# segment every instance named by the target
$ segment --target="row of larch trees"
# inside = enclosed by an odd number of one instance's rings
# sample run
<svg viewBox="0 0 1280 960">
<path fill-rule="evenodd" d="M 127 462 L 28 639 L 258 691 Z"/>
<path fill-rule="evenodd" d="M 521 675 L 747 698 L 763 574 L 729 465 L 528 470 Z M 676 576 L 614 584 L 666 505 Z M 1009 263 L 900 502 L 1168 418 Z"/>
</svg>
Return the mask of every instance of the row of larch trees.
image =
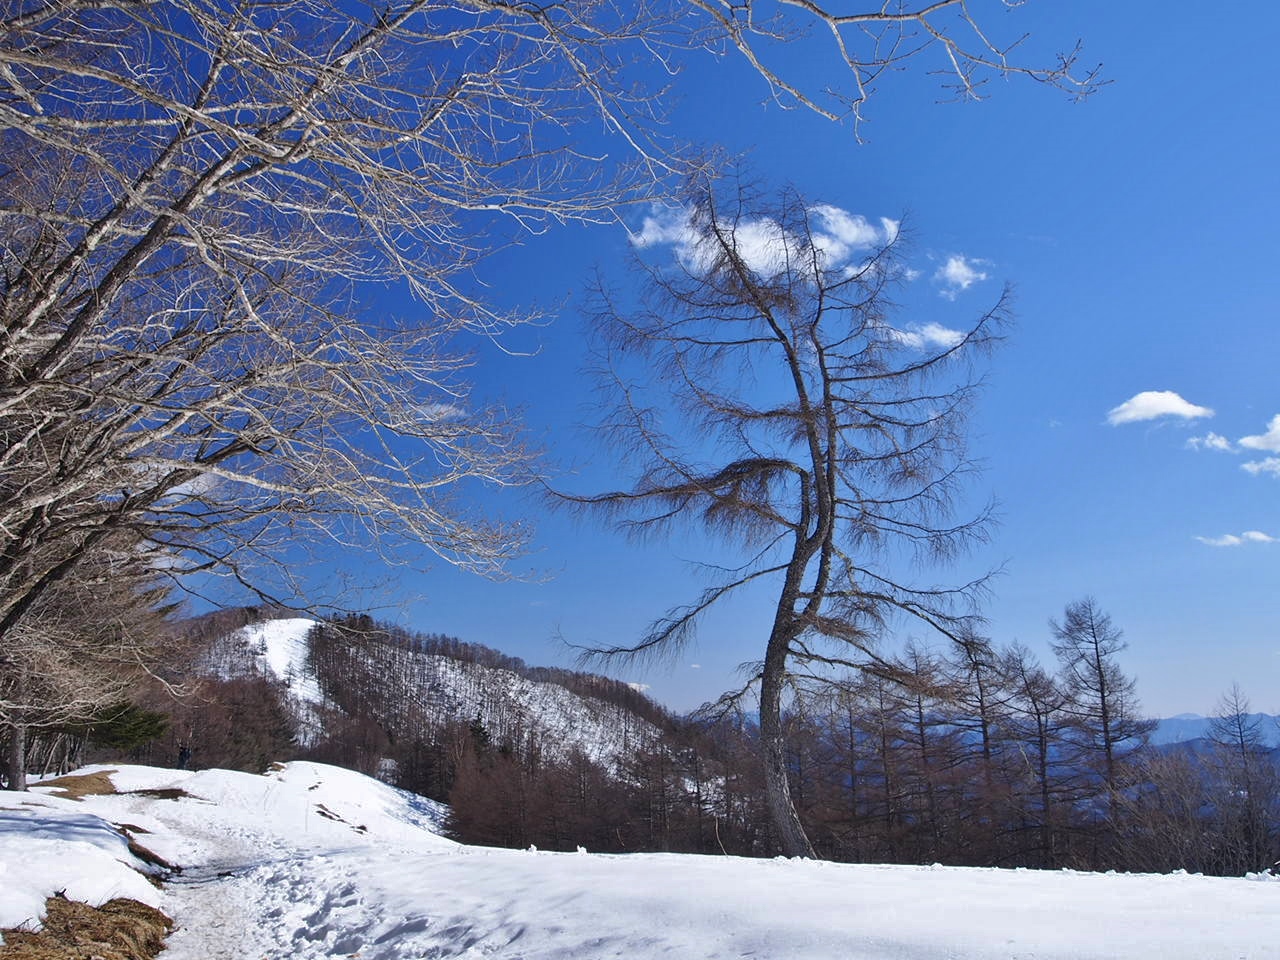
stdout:
<svg viewBox="0 0 1280 960">
<path fill-rule="evenodd" d="M 969 505 L 966 421 L 981 385 L 980 360 L 999 339 L 1008 316 L 1008 292 L 956 329 L 899 316 L 896 295 L 910 278 L 897 221 L 869 221 L 787 189 L 774 200 L 739 184 L 736 192 L 710 183 L 636 242 L 634 288 L 595 287 L 593 303 L 601 379 L 613 402 L 600 425 L 634 477 L 629 487 L 598 494 L 561 494 L 570 505 L 614 519 L 629 534 L 648 537 L 685 524 L 723 543 L 711 587 L 654 622 L 636 641 L 593 651 L 603 657 L 670 657 L 692 640 L 703 614 L 733 597 L 767 590 L 770 602 L 742 688 L 721 698 L 719 709 L 758 705 L 761 782 L 775 842 L 786 855 L 963 862 L 1110 865 L 1139 828 L 1128 819 L 1151 794 L 1130 759 L 1150 726 L 1138 716 L 1133 683 L 1117 666 L 1122 635 L 1091 599 L 1071 604 L 1050 629 L 1058 669 L 1052 676 L 1019 649 L 999 653 L 978 636 L 986 574 L 938 583 L 920 568 L 953 560 L 989 535 L 990 508 Z M 920 632 L 945 645 L 944 655 L 916 645 L 898 659 L 884 654 L 889 639 Z M 1248 812 L 1233 818 L 1250 837 L 1261 833 Z M 861 679 L 833 684 L 842 672 Z"/>
<path fill-rule="evenodd" d="M 986 76 L 1022 75 L 1081 94 L 1094 88 L 1070 52 L 1042 68 L 1018 61 L 1019 37 L 1002 45 L 962 0 L 883 6 L 665 0 L 506 4 L 475 0 L 376 0 L 330 5 L 304 0 L 16 0 L 0 8 L 0 729 L 8 746 L 7 785 L 23 788 L 27 731 L 93 717 L 148 671 L 163 640 L 148 615 L 187 574 L 217 576 L 260 596 L 306 597 L 295 563 L 304 545 L 366 550 L 412 562 L 434 557 L 487 574 L 500 575 L 528 538 L 524 526 L 477 515 L 453 496 L 470 479 L 506 485 L 530 478 L 530 459 L 506 410 L 471 395 L 458 335 L 493 336 L 525 316 L 498 311 L 474 296 L 486 252 L 561 221 L 613 220 L 623 204 L 662 196 L 703 161 L 663 132 L 661 104 L 680 55 L 738 56 L 777 100 L 856 122 L 867 95 L 907 58 L 936 56 L 962 96 L 976 98 Z M 779 49 L 813 26 L 837 73 L 814 86 L 787 73 Z M 403 316 L 374 315 L 370 289 L 402 291 Z"/>
<path fill-rule="evenodd" d="M 1143 754 L 1151 724 L 1138 715 L 1132 681 L 1121 672 L 1115 656 L 1121 648 L 1119 634 L 1090 599 L 1069 606 L 1062 625 L 1054 624 L 1058 670 L 1051 674 L 1021 645 L 999 650 L 983 638 L 969 637 L 943 654 L 912 645 L 884 668 L 853 680 L 801 691 L 789 723 L 792 775 L 801 808 L 814 833 L 818 850 L 841 859 L 1040 866 L 1111 864 L 1114 860 L 1119 797 L 1135 784 L 1134 758 Z M 1087 637 L 1068 627 L 1082 623 L 1093 625 Z M 1084 664 L 1083 642 L 1093 653 Z"/>
<path fill-rule="evenodd" d="M 1280 767 L 1262 725 L 1236 688 L 1222 699 L 1207 737 L 1188 744 L 1153 746 L 1147 738 L 1155 725 L 1140 714 L 1132 678 L 1124 674 L 1117 655 L 1125 648 L 1120 632 L 1092 599 L 1069 604 L 1061 621 L 1051 621 L 1055 669 L 1047 669 L 1021 644 L 1001 649 L 975 636 L 939 652 L 913 645 L 878 669 L 842 681 L 796 685 L 792 709 L 785 717 L 788 775 L 799 815 L 819 854 L 839 860 L 1148 871 L 1184 870 L 1230 876 L 1266 869 L 1280 858 Z"/>
<path fill-rule="evenodd" d="M 1123 859 L 1135 869 L 1161 871 L 1176 869 L 1232 876 L 1265 869 L 1280 870 L 1280 757 L 1263 725 L 1274 721 L 1250 713 L 1249 703 L 1235 684 L 1219 701 L 1208 738 L 1197 750 L 1144 754 L 1134 779 L 1135 787 L 1118 795 L 1117 804 L 1132 827 L 1120 840 Z"/>
<path fill-rule="evenodd" d="M 1053 624 L 1055 663 L 1045 667 L 1021 644 L 1002 648 L 976 636 L 938 652 L 915 644 L 871 670 L 838 680 L 795 682 L 782 717 L 789 796 L 817 855 L 839 861 L 1168 872 L 1175 869 L 1234 876 L 1265 869 L 1280 858 L 1280 770 L 1257 718 L 1236 691 L 1223 699 L 1206 740 L 1156 747 L 1148 739 L 1154 723 L 1140 716 L 1132 679 L 1121 670 L 1121 634 L 1093 600 L 1081 600 Z M 724 713 L 672 728 L 663 742 L 609 771 L 580 755 L 558 760 L 532 743 L 520 751 L 492 740 L 478 718 L 459 742 L 457 772 L 449 793 L 454 836 L 467 842 L 556 849 L 653 850 L 768 857 L 782 848 L 759 761 L 761 729 L 749 714 Z M 1080 663 L 1087 648 L 1093 670 Z"/>
</svg>

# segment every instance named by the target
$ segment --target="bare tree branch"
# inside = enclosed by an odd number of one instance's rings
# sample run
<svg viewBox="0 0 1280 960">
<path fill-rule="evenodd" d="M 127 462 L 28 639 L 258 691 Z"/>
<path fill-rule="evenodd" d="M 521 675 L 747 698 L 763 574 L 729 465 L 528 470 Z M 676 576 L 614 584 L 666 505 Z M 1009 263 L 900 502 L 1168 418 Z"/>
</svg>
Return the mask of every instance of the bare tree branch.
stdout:
<svg viewBox="0 0 1280 960">
<path fill-rule="evenodd" d="M 563 499 L 579 510 L 599 512 L 634 531 L 690 522 L 738 549 L 765 546 L 729 580 L 655 624 L 635 645 L 596 652 L 632 656 L 685 645 L 699 615 L 747 582 L 768 576 L 777 583 L 777 601 L 758 678 L 766 789 L 778 834 L 788 855 L 813 855 L 788 795 L 781 712 L 788 677 L 841 668 L 868 669 L 887 676 L 896 668 L 873 651 L 878 638 L 900 616 L 959 641 L 972 634 L 987 576 L 952 588 L 913 584 L 893 572 L 904 547 L 934 560 L 948 559 L 985 535 L 990 510 L 955 521 L 958 479 L 971 470 L 962 431 L 977 385 L 969 357 L 992 346 L 1007 315 L 1007 297 L 976 319 L 969 329 L 931 350 L 904 337 L 889 323 L 891 278 L 899 274 L 896 230 L 864 258 L 877 266 L 855 271 L 829 255 L 812 206 L 793 191 L 766 205 L 743 193 L 724 201 L 710 191 L 698 198 L 687 220 L 688 237 L 676 264 L 637 263 L 644 289 L 639 310 L 621 312 L 616 298 L 600 289 L 594 317 L 617 405 L 607 418 L 606 434 L 640 470 L 632 489 Z"/>
</svg>

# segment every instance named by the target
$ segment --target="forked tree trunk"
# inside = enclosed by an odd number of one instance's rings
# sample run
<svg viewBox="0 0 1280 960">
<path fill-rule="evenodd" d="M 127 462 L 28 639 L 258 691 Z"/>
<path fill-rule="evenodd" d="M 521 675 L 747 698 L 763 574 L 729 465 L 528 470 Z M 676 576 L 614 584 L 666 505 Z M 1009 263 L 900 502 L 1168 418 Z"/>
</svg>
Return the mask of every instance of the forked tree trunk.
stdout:
<svg viewBox="0 0 1280 960">
<path fill-rule="evenodd" d="M 785 679 L 788 643 L 775 626 L 766 656 L 761 682 L 760 705 L 760 728 L 766 802 L 783 854 L 788 857 L 816 858 L 816 854 L 804 830 L 792 799 L 785 756 L 785 738 L 781 714 L 782 691 Z"/>
</svg>

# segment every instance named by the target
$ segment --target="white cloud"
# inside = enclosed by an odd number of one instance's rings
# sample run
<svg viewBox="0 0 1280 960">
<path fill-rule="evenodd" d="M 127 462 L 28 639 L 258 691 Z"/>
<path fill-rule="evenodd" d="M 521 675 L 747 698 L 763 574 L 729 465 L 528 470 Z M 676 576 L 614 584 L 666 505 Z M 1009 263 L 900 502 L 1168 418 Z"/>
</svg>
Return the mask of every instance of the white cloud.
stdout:
<svg viewBox="0 0 1280 960">
<path fill-rule="evenodd" d="M 1227 534 L 1219 537 L 1204 537 L 1198 536 L 1194 539 L 1204 544 L 1215 547 L 1239 546 L 1244 542 L 1239 536 Z"/>
<path fill-rule="evenodd" d="M 685 208 L 661 209 L 644 219 L 640 231 L 631 233 L 631 243 L 640 248 L 663 245 L 672 246 L 677 257 L 686 268 L 699 272 L 709 269 L 715 257 L 714 246 L 701 235 L 693 222 L 693 209 Z M 735 228 L 734 239 L 738 253 L 749 268 L 761 276 L 773 276 L 786 266 L 788 256 L 796 250 L 791 240 L 775 221 L 765 218 L 742 221 Z"/>
<path fill-rule="evenodd" d="M 857 259 L 862 253 L 886 246 L 897 238 L 900 226 L 898 221 L 882 217 L 877 223 L 829 204 L 821 204 L 808 208 L 815 221 L 811 239 L 825 268 L 835 270 L 846 268 L 860 269 L 863 264 Z M 681 263 L 691 270 L 706 270 L 715 257 L 715 247 L 701 236 L 693 221 L 693 209 L 686 207 L 675 208 L 657 208 L 643 220 L 640 229 L 630 234 L 632 244 L 641 248 L 662 245 L 671 245 Z M 777 221 L 763 217 L 743 220 L 735 225 L 733 236 L 737 251 L 749 268 L 762 277 L 776 276 L 795 259 L 807 258 L 802 238 L 786 231 Z"/>
<path fill-rule="evenodd" d="M 1242 464 L 1241 468 L 1253 475 L 1266 474 L 1270 474 L 1280 478 L 1280 457 L 1270 457 L 1260 461 L 1252 461 Z"/>
<path fill-rule="evenodd" d="M 1234 452 L 1235 448 L 1228 438 L 1210 431 L 1205 437 L 1191 437 L 1186 444 L 1188 448 L 1198 450 L 1203 449 L 1224 452 Z"/>
<path fill-rule="evenodd" d="M 881 217 L 877 226 L 861 215 L 853 214 L 832 205 L 820 204 L 808 209 L 818 223 L 821 230 L 813 233 L 814 246 L 823 252 L 825 265 L 832 268 L 848 263 L 854 253 L 883 247 L 895 241 L 900 231 L 900 222 Z"/>
<path fill-rule="evenodd" d="M 1215 547 L 1234 547 L 1243 545 L 1247 543 L 1276 543 L 1276 538 L 1257 530 L 1251 530 L 1238 535 L 1228 534 L 1217 537 L 1195 537 L 1196 540 L 1204 544 Z"/>
<path fill-rule="evenodd" d="M 667 244 L 674 245 L 676 254 L 682 262 L 688 263 L 696 250 L 698 238 L 691 221 L 691 210 L 687 208 L 664 209 L 655 207 L 652 214 L 644 218 L 640 231 L 629 234 L 633 245 L 640 248 Z"/>
<path fill-rule="evenodd" d="M 734 243 L 737 253 L 751 270 L 760 277 L 773 277 L 784 271 L 800 251 L 795 239 L 787 234 L 777 222 L 766 218 L 745 221 L 737 225 L 733 234 Z M 710 250 L 700 250 L 701 260 L 705 261 L 709 258 Z"/>
<path fill-rule="evenodd" d="M 965 336 L 963 332 L 948 328 L 936 323 L 932 322 L 911 330 L 901 330 L 889 328 L 889 337 L 912 349 L 921 350 L 928 348 L 947 349 L 954 347 L 964 340 Z"/>
<path fill-rule="evenodd" d="M 986 261 L 968 258 L 962 255 L 951 255 L 935 273 L 934 280 L 943 285 L 942 296 L 954 300 L 959 293 L 966 290 L 975 283 L 987 280 L 989 274 L 976 268 Z"/>
<path fill-rule="evenodd" d="M 1238 442 L 1240 446 L 1244 448 L 1272 452 L 1280 452 L 1280 413 L 1271 419 L 1265 434 L 1242 437 Z"/>
<path fill-rule="evenodd" d="M 697 663 L 692 663 L 689 665 L 691 670 L 692 669 L 701 669 L 701 664 Z"/>
<path fill-rule="evenodd" d="M 1194 419 L 1214 416 L 1213 409 L 1191 404 L 1174 391 L 1143 391 L 1108 412 L 1107 421 L 1114 426 L 1127 423 L 1151 420 L 1167 416 Z"/>
</svg>

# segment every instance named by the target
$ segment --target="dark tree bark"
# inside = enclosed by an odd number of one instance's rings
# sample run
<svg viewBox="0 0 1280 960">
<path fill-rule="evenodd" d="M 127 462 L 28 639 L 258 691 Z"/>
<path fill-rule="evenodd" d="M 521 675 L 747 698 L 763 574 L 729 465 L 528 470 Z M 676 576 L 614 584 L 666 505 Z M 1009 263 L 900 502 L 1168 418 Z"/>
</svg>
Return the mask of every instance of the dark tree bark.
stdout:
<svg viewBox="0 0 1280 960">
<path fill-rule="evenodd" d="M 952 509 L 957 480 L 969 468 L 962 427 L 976 388 L 970 361 L 993 342 L 1006 312 L 1005 298 L 962 330 L 892 325 L 890 292 L 904 279 L 896 222 L 872 223 L 787 192 L 774 204 L 760 204 L 743 192 L 724 204 L 710 191 L 688 206 L 667 233 L 678 236 L 676 263 L 636 261 L 644 284 L 643 306 L 627 312 L 602 288 L 596 316 L 607 378 L 619 402 L 604 426 L 638 462 L 640 476 L 632 489 L 591 496 L 561 496 L 582 507 L 624 517 L 627 529 L 645 535 L 686 519 L 723 538 L 733 559 L 719 564 L 738 573 L 656 623 L 637 643 L 596 653 L 632 656 L 669 654 L 691 638 L 700 614 L 747 586 L 767 579 L 778 583 L 774 617 L 757 672 L 763 771 L 775 832 L 786 855 L 813 856 L 789 792 L 782 715 L 791 678 L 874 664 L 892 669 L 872 648 L 891 620 L 899 614 L 956 638 L 969 635 L 979 581 L 953 588 L 915 585 L 898 572 L 903 555 L 943 561 L 985 532 L 986 512 L 956 520 Z M 710 443 L 721 458 L 698 456 Z"/>
<path fill-rule="evenodd" d="M 27 790 L 26 765 L 26 726 L 19 722 L 8 725 L 7 732 L 6 769 L 7 789 L 17 791 Z"/>
</svg>

